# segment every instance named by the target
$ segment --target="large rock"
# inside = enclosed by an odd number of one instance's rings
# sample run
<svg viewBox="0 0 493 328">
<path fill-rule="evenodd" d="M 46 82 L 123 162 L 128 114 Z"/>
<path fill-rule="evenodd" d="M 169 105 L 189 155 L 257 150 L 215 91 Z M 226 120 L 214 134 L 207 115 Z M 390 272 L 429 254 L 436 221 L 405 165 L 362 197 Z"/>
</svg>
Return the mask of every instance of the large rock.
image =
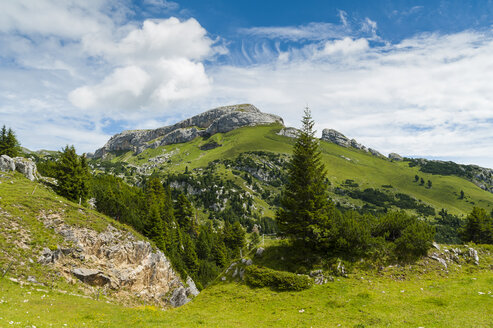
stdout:
<svg viewBox="0 0 493 328">
<path fill-rule="evenodd" d="M 284 136 L 292 138 L 297 138 L 299 130 L 295 128 L 291 127 L 287 127 L 282 129 L 278 132 L 278 135 Z"/>
<path fill-rule="evenodd" d="M 187 142 L 192 140 L 200 136 L 208 136 L 218 133 L 224 133 L 241 127 L 277 123 L 283 124 L 282 118 L 275 115 L 263 113 L 254 106 L 249 104 L 243 104 L 216 108 L 182 121 L 171 126 L 167 126 L 152 130 L 141 130 L 125 131 L 112 137 L 105 146 L 95 152 L 94 157 L 99 158 L 104 157 L 108 152 L 123 151 L 132 151 L 138 153 L 143 151 L 148 148 L 154 148 L 165 145 Z"/>
<path fill-rule="evenodd" d="M 344 147 L 351 147 L 351 140 L 341 133 L 333 129 L 325 129 L 322 131 L 322 135 L 321 139 Z"/>
<path fill-rule="evenodd" d="M 7 155 L 1 155 L 0 158 L 0 171 L 6 172 L 15 170 L 15 163 L 13 159 Z"/>
<path fill-rule="evenodd" d="M 36 165 L 31 159 L 20 157 L 16 157 L 14 158 L 15 166 L 16 170 L 26 176 L 29 180 L 34 181 L 37 177 L 37 169 Z"/>
<path fill-rule="evenodd" d="M 71 248 L 60 248 L 54 251 L 47 249 L 43 250 L 38 261 L 44 264 L 54 266 L 68 279 L 75 276 L 84 283 L 94 286 L 109 286 L 122 298 L 130 298 L 136 295 L 144 299 L 163 305 L 170 301 L 167 295 L 174 294 L 174 304 L 184 304 L 180 289 L 183 289 L 184 297 L 196 296 L 199 292 L 191 278 L 187 279 L 187 288 L 183 283 L 178 275 L 173 269 L 170 261 L 161 251 L 156 249 L 147 241 L 139 240 L 130 232 L 118 229 L 109 224 L 104 231 L 100 232 L 90 229 L 66 224 L 59 214 L 42 212 L 39 217 L 47 229 L 52 229 L 63 237 L 65 241 Z M 77 269 L 67 271 L 66 267 L 73 267 Z"/>
<path fill-rule="evenodd" d="M 390 153 L 388 156 L 389 159 L 395 161 L 403 161 L 403 157 L 400 155 L 396 153 Z"/>
<path fill-rule="evenodd" d="M 37 169 L 36 165 L 32 160 L 27 158 L 19 157 L 12 158 L 7 155 L 0 155 L 0 171 L 7 172 L 16 170 L 26 176 L 29 180 L 34 181 L 37 177 Z"/>
<path fill-rule="evenodd" d="M 101 271 L 92 269 L 82 268 L 77 268 L 72 270 L 72 272 L 77 278 L 83 282 L 93 286 L 100 286 L 100 287 L 110 283 L 110 278 L 103 274 Z"/>
</svg>

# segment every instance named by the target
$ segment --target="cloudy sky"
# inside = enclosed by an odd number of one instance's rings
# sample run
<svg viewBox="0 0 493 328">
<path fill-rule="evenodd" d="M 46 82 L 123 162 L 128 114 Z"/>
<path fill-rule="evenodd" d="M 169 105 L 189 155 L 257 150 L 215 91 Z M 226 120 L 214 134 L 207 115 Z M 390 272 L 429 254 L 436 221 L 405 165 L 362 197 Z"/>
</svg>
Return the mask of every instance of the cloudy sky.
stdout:
<svg viewBox="0 0 493 328">
<path fill-rule="evenodd" d="M 67 144 L 74 144 L 79 152 L 93 151 L 103 145 L 110 136 L 125 129 L 153 128 L 172 123 L 214 107 L 237 103 L 252 103 L 263 111 L 283 116 L 287 125 L 298 126 L 305 105 L 311 108 L 320 135 L 322 128 L 333 128 L 383 153 L 397 152 L 403 155 L 450 160 L 493 167 L 493 1 L 290 1 L 286 0 L 212 1 L 186 0 L 173 2 L 164 0 L 120 1 L 108 0 L 0 0 L 0 122 L 15 130 L 23 146 L 33 149 L 58 149 Z"/>
</svg>

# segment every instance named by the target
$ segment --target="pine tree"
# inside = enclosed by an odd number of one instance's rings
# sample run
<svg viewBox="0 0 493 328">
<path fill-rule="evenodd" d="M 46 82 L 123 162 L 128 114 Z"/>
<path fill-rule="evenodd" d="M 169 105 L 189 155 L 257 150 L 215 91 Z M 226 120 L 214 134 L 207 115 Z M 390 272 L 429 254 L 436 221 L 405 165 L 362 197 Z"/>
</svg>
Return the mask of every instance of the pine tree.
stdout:
<svg viewBox="0 0 493 328">
<path fill-rule="evenodd" d="M 187 272 L 193 277 L 195 277 L 198 271 L 199 267 L 199 262 L 197 254 L 195 250 L 195 246 L 190 236 L 189 235 L 185 235 L 184 240 L 184 261 L 187 268 Z"/>
<path fill-rule="evenodd" d="M 12 158 L 18 156 L 20 151 L 20 145 L 12 129 L 9 128 L 7 133 L 6 140 L 5 145 L 6 143 L 6 150 L 5 154 Z"/>
<path fill-rule="evenodd" d="M 416 174 L 414 180 L 415 182 L 419 181 L 420 177 L 417 175 Z"/>
<path fill-rule="evenodd" d="M 307 107 L 302 120 L 302 128 L 298 134 L 293 151 L 293 155 L 288 168 L 288 181 L 284 189 L 281 201 L 281 206 L 276 214 L 277 223 L 282 233 L 295 240 L 302 240 L 306 246 L 315 247 L 323 237 L 329 227 L 328 213 L 330 207 L 325 183 L 326 171 L 321 159 L 318 140 L 314 136 L 313 127 L 314 123 L 309 109 Z"/>
<path fill-rule="evenodd" d="M 7 130 L 5 125 L 2 126 L 0 137 L 0 155 L 6 154 L 7 146 Z"/>
<path fill-rule="evenodd" d="M 427 184 L 429 189 L 430 188 L 432 187 L 432 181 L 430 180 L 428 180 Z"/>
<path fill-rule="evenodd" d="M 183 193 L 180 193 L 177 199 L 175 206 L 175 217 L 179 225 L 183 231 L 193 236 L 197 236 L 197 225 L 194 218 L 194 212 L 191 203 Z"/>
<path fill-rule="evenodd" d="M 18 156 L 20 151 L 20 145 L 15 135 L 15 134 L 11 128 L 7 129 L 4 124 L 3 126 L 0 135 L 0 155 L 4 154 L 12 158 Z"/>
<path fill-rule="evenodd" d="M 78 202 L 83 202 L 87 199 L 89 190 L 88 185 L 89 173 L 86 165 L 84 160 L 79 158 L 73 146 L 66 146 L 63 151 L 61 156 L 57 163 L 57 167 L 56 178 L 58 183 L 57 186 L 57 192 L 61 195 L 71 200 Z"/>
</svg>

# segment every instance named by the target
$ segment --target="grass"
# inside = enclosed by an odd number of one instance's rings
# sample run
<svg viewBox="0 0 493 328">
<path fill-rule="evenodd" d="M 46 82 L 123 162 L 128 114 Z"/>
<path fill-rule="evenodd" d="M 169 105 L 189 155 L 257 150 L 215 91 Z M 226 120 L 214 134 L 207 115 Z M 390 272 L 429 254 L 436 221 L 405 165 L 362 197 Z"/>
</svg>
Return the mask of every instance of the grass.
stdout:
<svg viewBox="0 0 493 328">
<path fill-rule="evenodd" d="M 56 213 L 62 215 L 65 223 L 70 225 L 85 227 L 101 232 L 110 224 L 120 229 L 132 232 L 139 240 L 144 238 L 133 230 L 133 229 L 103 215 L 99 213 L 69 201 L 57 195 L 43 184 L 30 181 L 18 173 L 1 173 L 0 175 L 0 267 L 5 268 L 9 263 L 13 263 L 11 271 L 25 278 L 29 275 L 36 277 L 38 281 L 51 284 L 59 282 L 61 288 L 71 288 L 62 280 L 57 278 L 56 273 L 49 267 L 38 264 L 37 259 L 42 249 L 46 247 L 54 250 L 59 246 L 68 247 L 67 242 L 52 230 L 44 226 L 43 221 L 38 219 L 41 213 Z"/>
<path fill-rule="evenodd" d="M 110 223 L 123 229 L 127 228 L 104 216 L 63 199 L 41 184 L 29 181 L 17 173 L 11 174 L 2 173 L 0 179 L 0 268 L 5 269 L 11 261 L 15 263 L 5 277 L 0 279 L 0 327 L 148 327 L 330 327 L 380 327 L 387 326 L 410 327 L 493 327 L 493 277 L 492 273 L 493 247 L 481 247 L 480 266 L 469 264 L 451 265 L 446 272 L 439 263 L 428 259 L 421 264 L 403 267 L 389 267 L 382 271 L 366 271 L 354 268 L 348 278 L 337 278 L 332 282 L 300 292 L 276 292 L 266 288 L 254 289 L 236 281 L 229 280 L 224 282 L 219 279 L 191 302 L 180 308 L 162 310 L 151 306 L 127 307 L 115 303 L 103 294 L 97 301 L 95 295 L 83 293 L 78 287 L 56 278 L 56 273 L 36 262 L 37 251 L 44 247 L 56 248 L 63 241 L 37 219 L 41 210 L 63 213 L 68 224 L 87 226 L 101 231 Z M 279 241 L 267 238 L 264 258 L 255 259 L 254 263 L 283 269 L 282 249 L 277 248 Z M 7 278 L 18 277 L 24 282 L 29 274 L 45 285 L 32 285 L 15 283 Z M 22 248 L 20 241 L 28 248 Z"/>
<path fill-rule="evenodd" d="M 330 283 L 299 292 L 275 292 L 267 288 L 253 289 L 236 282 L 219 283 L 205 290 L 190 303 L 180 308 L 162 311 L 153 307 L 143 307 L 129 308 L 107 302 L 103 299 L 98 301 L 74 296 L 33 286 L 20 286 L 5 279 L 0 279 L 0 326 L 6 326 L 12 321 L 22 327 L 63 327 L 65 323 L 69 327 L 253 327 L 408 327 L 493 327 L 493 279 L 490 271 L 477 271 L 470 273 L 462 272 L 441 276 L 431 273 L 402 280 L 395 280 L 386 276 L 371 276 L 340 278 Z"/>
<path fill-rule="evenodd" d="M 328 172 L 328 177 L 333 186 L 339 186 L 347 179 L 351 179 L 358 183 L 361 189 L 370 188 L 377 188 L 381 189 L 382 185 L 393 185 L 392 191 L 408 194 L 432 206 L 438 211 L 443 208 L 456 215 L 466 215 L 472 210 L 473 206 L 479 206 L 491 211 L 493 207 L 493 194 L 485 191 L 463 178 L 455 176 L 448 176 L 434 175 L 421 172 L 417 167 L 409 167 L 407 162 L 393 162 L 370 155 L 362 151 L 342 147 L 325 141 L 321 141 L 322 156 Z M 207 138 L 197 138 L 190 142 L 149 149 L 134 157 L 130 151 L 112 159 L 113 162 L 122 161 L 138 165 L 146 164 L 150 158 L 166 153 L 171 153 L 170 161 L 162 164 L 157 170 L 164 172 L 184 172 L 186 165 L 190 169 L 204 167 L 214 160 L 233 159 L 242 152 L 253 151 L 263 151 L 286 154 L 291 154 L 294 139 L 277 135 L 282 126 L 275 124 L 270 125 L 240 128 L 223 134 L 219 133 Z M 203 152 L 199 147 L 212 140 L 223 146 Z M 427 188 L 414 181 L 415 174 L 426 181 L 431 180 L 433 184 L 432 188 Z M 334 199 L 360 205 L 360 201 L 333 194 Z M 466 194 L 466 199 L 458 199 L 461 189 Z M 256 203 L 265 208 L 267 204 L 261 204 L 257 198 Z"/>
</svg>

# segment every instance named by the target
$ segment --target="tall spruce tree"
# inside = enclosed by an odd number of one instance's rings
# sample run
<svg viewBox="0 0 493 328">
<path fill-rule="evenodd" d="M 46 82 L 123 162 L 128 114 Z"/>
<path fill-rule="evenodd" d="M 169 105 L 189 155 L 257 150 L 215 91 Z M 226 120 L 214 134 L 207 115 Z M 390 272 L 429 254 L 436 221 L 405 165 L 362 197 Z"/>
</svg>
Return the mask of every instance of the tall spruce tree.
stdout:
<svg viewBox="0 0 493 328">
<path fill-rule="evenodd" d="M 85 159 L 80 158 L 76 153 L 74 146 L 66 146 L 63 150 L 60 158 L 57 163 L 56 178 L 58 182 L 57 188 L 57 192 L 61 195 L 71 200 L 78 202 L 84 202 L 88 198 L 89 190 L 88 182 L 90 174 Z"/>
<path fill-rule="evenodd" d="M 312 248 L 317 247 L 329 228 L 329 204 L 326 183 L 326 170 L 321 158 L 318 141 L 314 136 L 315 132 L 313 129 L 314 123 L 312 119 L 310 110 L 306 107 L 302 121 L 302 127 L 298 134 L 293 151 L 293 155 L 288 168 L 288 181 L 284 188 L 281 200 L 281 205 L 276 214 L 277 223 L 282 233 L 294 240 L 303 242 L 305 246 Z"/>
</svg>

